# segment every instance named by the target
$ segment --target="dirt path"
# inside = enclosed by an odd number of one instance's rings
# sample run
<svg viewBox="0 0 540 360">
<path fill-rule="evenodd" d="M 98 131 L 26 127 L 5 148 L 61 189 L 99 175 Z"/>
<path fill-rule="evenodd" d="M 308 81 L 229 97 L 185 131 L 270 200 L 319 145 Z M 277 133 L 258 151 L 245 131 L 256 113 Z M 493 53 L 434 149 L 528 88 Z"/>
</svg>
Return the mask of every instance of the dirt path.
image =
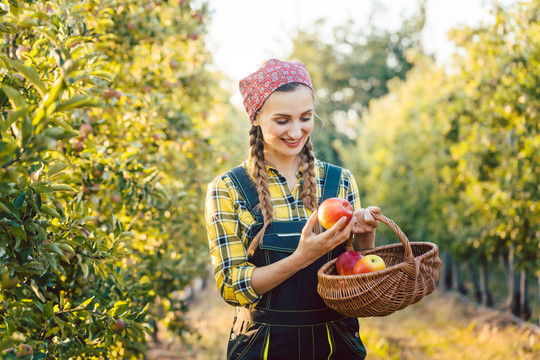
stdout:
<svg viewBox="0 0 540 360">
<path fill-rule="evenodd" d="M 525 327 L 514 318 L 494 310 L 478 306 L 455 293 L 437 291 L 416 304 L 384 318 L 366 318 L 360 320 L 362 338 L 368 350 L 368 359 L 431 360 L 443 359 L 478 360 L 510 359 L 529 360 L 540 359 L 540 330 L 536 327 Z M 167 341 L 163 338 L 163 343 L 149 351 L 147 358 L 151 360 L 158 359 L 166 360 L 179 359 L 208 360 L 224 360 L 226 344 L 234 309 L 223 302 L 214 286 L 209 281 L 209 286 L 198 294 L 188 315 L 190 324 L 199 330 L 198 334 L 188 334 L 186 344 L 173 343 L 166 346 Z"/>
</svg>

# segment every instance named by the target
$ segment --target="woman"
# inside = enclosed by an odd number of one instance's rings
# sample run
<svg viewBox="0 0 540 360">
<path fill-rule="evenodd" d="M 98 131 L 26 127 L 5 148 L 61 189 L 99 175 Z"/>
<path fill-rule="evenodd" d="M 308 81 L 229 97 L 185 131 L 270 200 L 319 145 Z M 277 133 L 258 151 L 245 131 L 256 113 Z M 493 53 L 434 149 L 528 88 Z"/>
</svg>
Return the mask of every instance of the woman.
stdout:
<svg viewBox="0 0 540 360">
<path fill-rule="evenodd" d="M 236 307 L 236 313 L 230 335 L 227 353 L 227 359 L 365 359 L 365 349 L 359 336 L 359 320 L 344 316 L 327 307 L 317 293 L 317 271 L 324 263 L 344 252 L 344 243 L 353 232 L 355 250 L 365 249 L 374 247 L 375 232 L 378 222 L 370 215 L 370 211 L 379 212 L 378 208 L 361 209 L 356 182 L 350 171 L 314 159 L 310 137 L 314 122 L 314 94 L 310 77 L 303 63 L 272 59 L 265 62 L 259 70 L 240 81 L 240 89 L 252 126 L 250 133 L 250 154 L 247 161 L 209 183 L 206 204 L 206 217 L 210 251 L 218 288 L 226 302 Z M 329 197 L 340 197 L 348 200 L 356 211 L 348 224 L 345 217 L 328 230 L 321 233 L 317 220 L 317 209 L 320 202 Z"/>
</svg>

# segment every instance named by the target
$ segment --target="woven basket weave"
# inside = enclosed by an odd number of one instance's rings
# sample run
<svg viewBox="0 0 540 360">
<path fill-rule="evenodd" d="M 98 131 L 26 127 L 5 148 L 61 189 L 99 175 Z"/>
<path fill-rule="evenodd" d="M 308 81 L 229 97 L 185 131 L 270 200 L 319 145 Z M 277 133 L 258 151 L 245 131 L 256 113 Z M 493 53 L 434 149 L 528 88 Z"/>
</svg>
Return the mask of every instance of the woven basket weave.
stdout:
<svg viewBox="0 0 540 360">
<path fill-rule="evenodd" d="M 376 254 L 385 261 L 386 269 L 369 273 L 342 276 L 337 274 L 335 265 L 336 259 L 331 260 L 320 268 L 318 272 L 318 285 L 317 290 L 327 306 L 347 316 L 354 317 L 362 317 L 385 316 L 419 301 L 434 290 L 439 274 L 439 270 L 442 264 L 440 260 L 437 245 L 427 242 L 410 242 L 398 226 L 391 220 L 381 214 L 371 213 L 374 218 L 389 226 L 400 239 L 402 244 L 395 244 L 378 247 L 359 252 L 363 255 Z M 352 250 L 352 235 L 346 245 L 347 250 Z"/>
</svg>

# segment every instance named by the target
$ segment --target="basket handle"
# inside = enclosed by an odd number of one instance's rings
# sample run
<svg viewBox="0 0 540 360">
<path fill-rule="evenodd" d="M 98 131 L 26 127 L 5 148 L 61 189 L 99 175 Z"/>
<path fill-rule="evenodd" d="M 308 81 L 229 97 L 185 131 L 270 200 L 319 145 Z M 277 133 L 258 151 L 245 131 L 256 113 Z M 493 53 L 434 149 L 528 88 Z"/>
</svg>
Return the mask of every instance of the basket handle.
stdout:
<svg viewBox="0 0 540 360">
<path fill-rule="evenodd" d="M 402 243 L 404 247 L 404 257 L 406 261 L 414 261 L 414 257 L 413 255 L 411 246 L 407 237 L 403 232 L 392 220 L 381 214 L 370 212 L 373 218 L 382 222 L 392 229 L 392 230 L 398 237 Z M 352 231 L 345 245 L 347 251 L 355 250 L 354 249 L 352 244 L 353 235 Z"/>
</svg>

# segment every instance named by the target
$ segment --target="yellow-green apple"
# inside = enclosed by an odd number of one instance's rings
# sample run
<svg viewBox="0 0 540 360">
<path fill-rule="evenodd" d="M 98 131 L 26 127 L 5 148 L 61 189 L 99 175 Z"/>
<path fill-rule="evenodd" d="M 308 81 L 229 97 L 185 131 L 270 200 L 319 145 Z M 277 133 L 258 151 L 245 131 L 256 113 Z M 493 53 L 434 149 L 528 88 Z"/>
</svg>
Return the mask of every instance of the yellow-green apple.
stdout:
<svg viewBox="0 0 540 360">
<path fill-rule="evenodd" d="M 328 198 L 320 204 L 318 211 L 318 219 L 321 225 L 326 229 L 330 228 L 343 217 L 347 217 L 347 221 L 343 224 L 342 229 L 350 221 L 353 216 L 354 211 L 352 206 L 347 200 L 339 198 Z"/>
<path fill-rule="evenodd" d="M 18 285 L 19 281 L 17 274 L 15 274 L 12 276 L 8 273 L 10 272 L 7 272 L 3 273 L 0 280 L 0 284 L 2 289 L 12 289 L 16 287 Z"/>
<path fill-rule="evenodd" d="M 359 252 L 353 251 L 347 251 L 338 256 L 336 263 L 336 269 L 339 275 L 349 275 L 354 274 L 353 271 L 355 265 L 363 256 Z"/>
<path fill-rule="evenodd" d="M 362 257 L 355 265 L 353 269 L 353 273 L 356 274 L 367 273 L 385 269 L 386 267 L 385 263 L 383 259 L 377 255 L 370 254 Z"/>
</svg>

